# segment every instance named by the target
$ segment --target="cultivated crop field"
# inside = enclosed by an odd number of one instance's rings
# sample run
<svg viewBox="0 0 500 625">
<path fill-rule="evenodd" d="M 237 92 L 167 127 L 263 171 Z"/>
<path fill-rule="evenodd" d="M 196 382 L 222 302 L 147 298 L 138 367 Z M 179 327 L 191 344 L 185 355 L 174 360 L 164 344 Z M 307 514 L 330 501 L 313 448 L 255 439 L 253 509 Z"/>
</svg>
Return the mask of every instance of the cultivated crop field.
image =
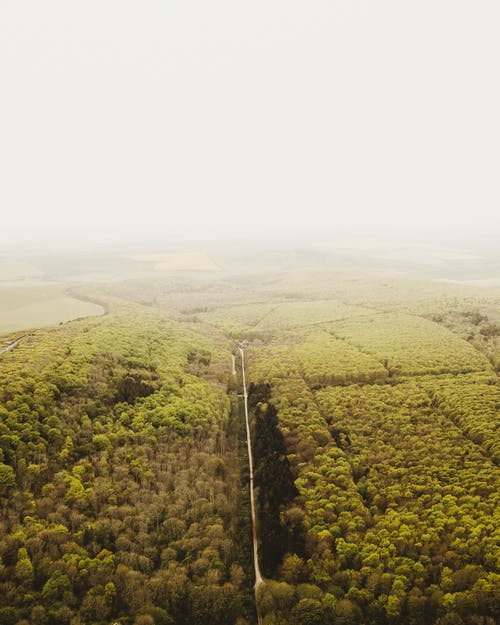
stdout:
<svg viewBox="0 0 500 625">
<path fill-rule="evenodd" d="M 66 295 L 64 285 L 48 283 L 28 283 L 0 285 L 0 333 L 4 333 L 52 325 L 81 317 L 101 315 L 103 311 L 102 307 L 90 302 L 83 301 Z"/>
</svg>

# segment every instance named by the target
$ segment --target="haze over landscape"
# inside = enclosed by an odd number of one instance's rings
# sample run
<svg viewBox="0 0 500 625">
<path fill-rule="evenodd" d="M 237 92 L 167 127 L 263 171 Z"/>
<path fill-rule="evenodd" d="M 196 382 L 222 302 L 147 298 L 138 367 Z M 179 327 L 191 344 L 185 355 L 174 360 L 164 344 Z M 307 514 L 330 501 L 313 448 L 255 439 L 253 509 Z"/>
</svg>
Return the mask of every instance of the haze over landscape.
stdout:
<svg viewBox="0 0 500 625">
<path fill-rule="evenodd" d="M 499 232 L 500 87 L 496 77 L 500 46 L 497 34 L 500 10 L 496 1 L 424 0 L 418 3 L 314 0 L 306 6 L 300 1 L 257 1 L 247 6 L 225 0 L 181 2 L 93 0 L 77 5 L 60 0 L 43 2 L 5 0 L 0 7 L 0 73 L 3 95 L 0 102 L 0 210 L 9 220 L 0 231 L 0 244 L 68 245 L 118 241 L 299 235 L 442 234 Z"/>
<path fill-rule="evenodd" d="M 0 625 L 497 625 L 500 620 L 500 83 L 498 79 L 500 5 L 492 0 L 424 0 L 414 3 L 391 0 L 231 1 L 1 0 L 0 13 Z"/>
</svg>

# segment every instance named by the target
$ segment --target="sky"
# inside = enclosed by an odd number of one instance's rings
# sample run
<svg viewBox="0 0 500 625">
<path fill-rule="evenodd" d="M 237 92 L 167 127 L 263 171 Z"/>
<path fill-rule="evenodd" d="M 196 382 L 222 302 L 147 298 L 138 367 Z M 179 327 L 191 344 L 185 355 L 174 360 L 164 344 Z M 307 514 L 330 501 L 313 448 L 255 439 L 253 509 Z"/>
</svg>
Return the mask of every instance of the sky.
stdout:
<svg viewBox="0 0 500 625">
<path fill-rule="evenodd" d="M 500 11 L 499 0 L 251 0 L 84 0 L 0 0 L 0 245 L 146 239 L 233 238 L 258 235 L 336 235 L 457 232 L 500 233 L 500 82 L 498 78 Z"/>
</svg>

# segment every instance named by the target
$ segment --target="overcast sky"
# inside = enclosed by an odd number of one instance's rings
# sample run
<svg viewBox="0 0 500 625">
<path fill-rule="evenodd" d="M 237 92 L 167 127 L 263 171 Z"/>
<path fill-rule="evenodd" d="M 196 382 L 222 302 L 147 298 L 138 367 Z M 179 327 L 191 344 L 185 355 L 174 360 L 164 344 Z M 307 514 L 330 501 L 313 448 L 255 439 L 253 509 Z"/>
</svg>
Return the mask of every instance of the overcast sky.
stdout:
<svg viewBox="0 0 500 625">
<path fill-rule="evenodd" d="M 495 0 L 134 0 L 0 0 L 0 243 L 146 237 L 226 237 L 263 232 L 290 234 L 318 232 L 324 235 L 446 231 L 500 232 L 500 3 Z"/>
</svg>

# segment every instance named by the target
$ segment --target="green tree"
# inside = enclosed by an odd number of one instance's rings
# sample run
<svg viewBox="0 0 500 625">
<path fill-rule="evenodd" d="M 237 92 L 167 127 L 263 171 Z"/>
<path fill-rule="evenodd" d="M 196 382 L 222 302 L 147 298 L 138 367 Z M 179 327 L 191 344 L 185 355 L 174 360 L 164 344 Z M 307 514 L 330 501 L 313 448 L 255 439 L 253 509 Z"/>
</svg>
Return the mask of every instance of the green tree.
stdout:
<svg viewBox="0 0 500 625">
<path fill-rule="evenodd" d="M 1 462 L 0 463 L 0 495 L 6 496 L 15 486 L 16 482 L 15 475 L 14 471 L 12 467 Z"/>
</svg>

